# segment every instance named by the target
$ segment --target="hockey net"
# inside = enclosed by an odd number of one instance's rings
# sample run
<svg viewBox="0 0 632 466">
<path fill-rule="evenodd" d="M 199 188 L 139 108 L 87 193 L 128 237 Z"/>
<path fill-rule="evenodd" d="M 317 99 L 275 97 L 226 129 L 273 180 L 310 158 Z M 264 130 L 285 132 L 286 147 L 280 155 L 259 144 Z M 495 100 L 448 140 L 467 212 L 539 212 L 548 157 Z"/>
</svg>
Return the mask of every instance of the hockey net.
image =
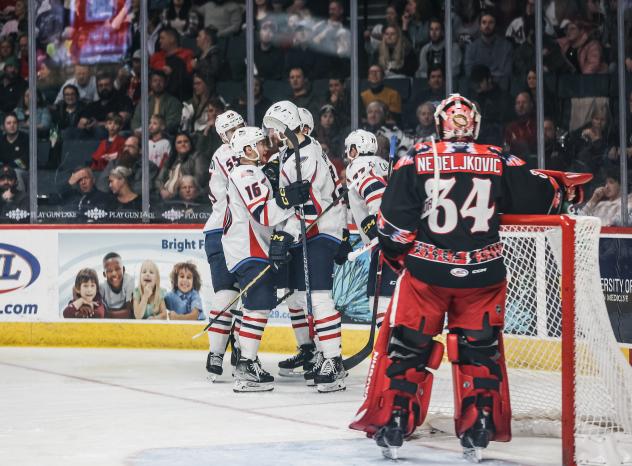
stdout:
<svg viewBox="0 0 632 466">
<path fill-rule="evenodd" d="M 632 369 L 615 339 L 608 316 L 601 287 L 598 256 L 600 221 L 592 217 L 544 216 L 504 216 L 501 234 L 508 277 L 504 342 L 511 396 L 514 435 L 541 435 L 562 437 L 563 464 L 632 464 Z M 429 414 L 430 425 L 438 424 L 452 414 L 452 389 L 449 371 L 437 373 Z"/>
</svg>

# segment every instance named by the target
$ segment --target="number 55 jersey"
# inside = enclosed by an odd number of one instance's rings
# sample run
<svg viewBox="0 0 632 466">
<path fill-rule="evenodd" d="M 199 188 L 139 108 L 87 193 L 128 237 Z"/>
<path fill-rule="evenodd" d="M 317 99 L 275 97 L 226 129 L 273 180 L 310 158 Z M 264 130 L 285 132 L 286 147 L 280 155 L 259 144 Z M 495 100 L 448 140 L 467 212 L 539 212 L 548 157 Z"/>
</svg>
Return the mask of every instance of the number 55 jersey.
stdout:
<svg viewBox="0 0 632 466">
<path fill-rule="evenodd" d="M 502 281 L 506 274 L 503 259 L 503 245 L 499 238 L 500 213 L 544 214 L 557 213 L 561 207 L 562 192 L 554 179 L 530 171 L 523 160 L 504 152 L 499 147 L 468 142 L 438 142 L 436 156 L 430 143 L 417 143 L 405 158 L 399 159 L 383 196 L 378 223 L 380 241 L 387 256 L 403 258 L 406 267 L 414 277 L 432 285 L 454 288 L 470 288 L 487 286 Z"/>
</svg>

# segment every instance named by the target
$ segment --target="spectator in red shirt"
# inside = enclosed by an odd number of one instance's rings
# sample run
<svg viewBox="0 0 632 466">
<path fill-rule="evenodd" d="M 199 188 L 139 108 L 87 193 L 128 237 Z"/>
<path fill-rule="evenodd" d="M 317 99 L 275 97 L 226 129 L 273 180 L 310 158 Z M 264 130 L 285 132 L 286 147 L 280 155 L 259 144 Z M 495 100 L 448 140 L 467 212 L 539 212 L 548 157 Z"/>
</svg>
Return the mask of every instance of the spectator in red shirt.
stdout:
<svg viewBox="0 0 632 466">
<path fill-rule="evenodd" d="M 160 50 L 152 55 L 150 61 L 150 68 L 156 70 L 162 70 L 168 77 L 167 92 L 182 100 L 188 100 L 192 94 L 192 86 L 191 75 L 193 68 L 193 52 L 189 49 L 180 47 L 180 36 L 176 30 L 168 27 L 161 30 L 159 36 L 159 44 Z"/>
<path fill-rule="evenodd" d="M 509 123 L 505 129 L 505 145 L 508 151 L 520 157 L 524 157 L 529 162 L 528 157 L 537 153 L 537 137 L 534 107 L 533 101 L 531 95 L 528 91 L 523 91 L 516 96 L 514 108 L 517 118 L 513 121 Z"/>
<path fill-rule="evenodd" d="M 96 171 L 100 171 L 104 169 L 108 162 L 117 158 L 120 150 L 122 150 L 126 139 L 119 134 L 123 121 L 119 114 L 110 113 L 106 120 L 105 127 L 108 133 L 107 138 L 101 140 L 99 145 L 92 155 L 92 159 L 91 168 Z"/>
</svg>

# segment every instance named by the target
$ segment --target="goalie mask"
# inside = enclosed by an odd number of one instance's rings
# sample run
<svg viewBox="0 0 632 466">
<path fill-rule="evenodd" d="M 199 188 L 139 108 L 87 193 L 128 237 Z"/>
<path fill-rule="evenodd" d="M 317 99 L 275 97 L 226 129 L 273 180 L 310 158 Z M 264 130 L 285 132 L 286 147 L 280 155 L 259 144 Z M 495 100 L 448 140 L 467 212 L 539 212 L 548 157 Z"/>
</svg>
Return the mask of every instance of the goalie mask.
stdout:
<svg viewBox="0 0 632 466">
<path fill-rule="evenodd" d="M 244 120 L 242 116 L 233 110 L 229 110 L 222 113 L 216 117 L 215 126 L 217 132 L 221 139 L 224 144 L 229 144 L 231 138 L 227 133 L 235 129 L 239 127 L 243 127 L 245 124 Z"/>
<path fill-rule="evenodd" d="M 262 160 L 262 154 L 260 154 L 257 148 L 257 143 L 266 139 L 266 137 L 261 129 L 256 127 L 245 127 L 236 129 L 231 138 L 230 143 L 231 149 L 239 156 L 251 161 L 257 162 Z M 254 157 L 246 155 L 245 148 L 249 146 L 251 148 L 255 155 Z"/>
<path fill-rule="evenodd" d="M 301 130 L 305 135 L 309 136 L 312 132 L 314 128 L 314 120 L 311 112 L 307 109 L 299 106 L 298 110 L 301 123 Z"/>
<path fill-rule="evenodd" d="M 348 160 L 351 161 L 362 155 L 374 155 L 378 149 L 377 139 L 374 134 L 365 130 L 359 129 L 351 132 L 345 139 L 345 154 Z M 355 155 L 351 156 L 351 149 L 355 147 L 356 151 L 357 151 Z"/>
<path fill-rule="evenodd" d="M 475 105 L 468 99 L 458 94 L 451 94 L 448 98 L 444 99 L 438 106 L 434 114 L 437 133 L 442 140 L 465 139 L 477 139 L 480 130 L 481 116 Z"/>
<path fill-rule="evenodd" d="M 274 123 L 275 121 L 283 124 L 288 127 L 291 131 L 296 131 L 302 127 L 302 123 L 298 107 L 292 102 L 286 100 L 284 101 L 280 101 L 274 104 L 267 110 L 263 120 L 264 128 L 271 129 L 276 132 L 279 138 L 283 142 L 285 142 L 286 136 L 280 132 Z"/>
</svg>

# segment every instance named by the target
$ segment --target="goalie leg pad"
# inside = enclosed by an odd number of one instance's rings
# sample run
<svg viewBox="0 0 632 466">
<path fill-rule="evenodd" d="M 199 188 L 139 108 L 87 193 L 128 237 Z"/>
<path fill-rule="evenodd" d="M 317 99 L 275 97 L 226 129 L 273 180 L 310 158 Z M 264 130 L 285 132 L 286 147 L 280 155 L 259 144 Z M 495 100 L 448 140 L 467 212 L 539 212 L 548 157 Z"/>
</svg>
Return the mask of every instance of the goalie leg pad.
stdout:
<svg viewBox="0 0 632 466">
<path fill-rule="evenodd" d="M 462 437 L 465 432 L 472 427 L 483 413 L 487 415 L 491 414 L 493 430 L 489 440 L 500 441 L 511 441 L 511 412 L 508 381 L 504 358 L 501 327 L 490 327 L 487 315 L 483 331 L 475 331 L 453 328 L 447 338 L 448 357 L 452 364 L 455 409 L 455 429 L 458 436 Z"/>
</svg>

